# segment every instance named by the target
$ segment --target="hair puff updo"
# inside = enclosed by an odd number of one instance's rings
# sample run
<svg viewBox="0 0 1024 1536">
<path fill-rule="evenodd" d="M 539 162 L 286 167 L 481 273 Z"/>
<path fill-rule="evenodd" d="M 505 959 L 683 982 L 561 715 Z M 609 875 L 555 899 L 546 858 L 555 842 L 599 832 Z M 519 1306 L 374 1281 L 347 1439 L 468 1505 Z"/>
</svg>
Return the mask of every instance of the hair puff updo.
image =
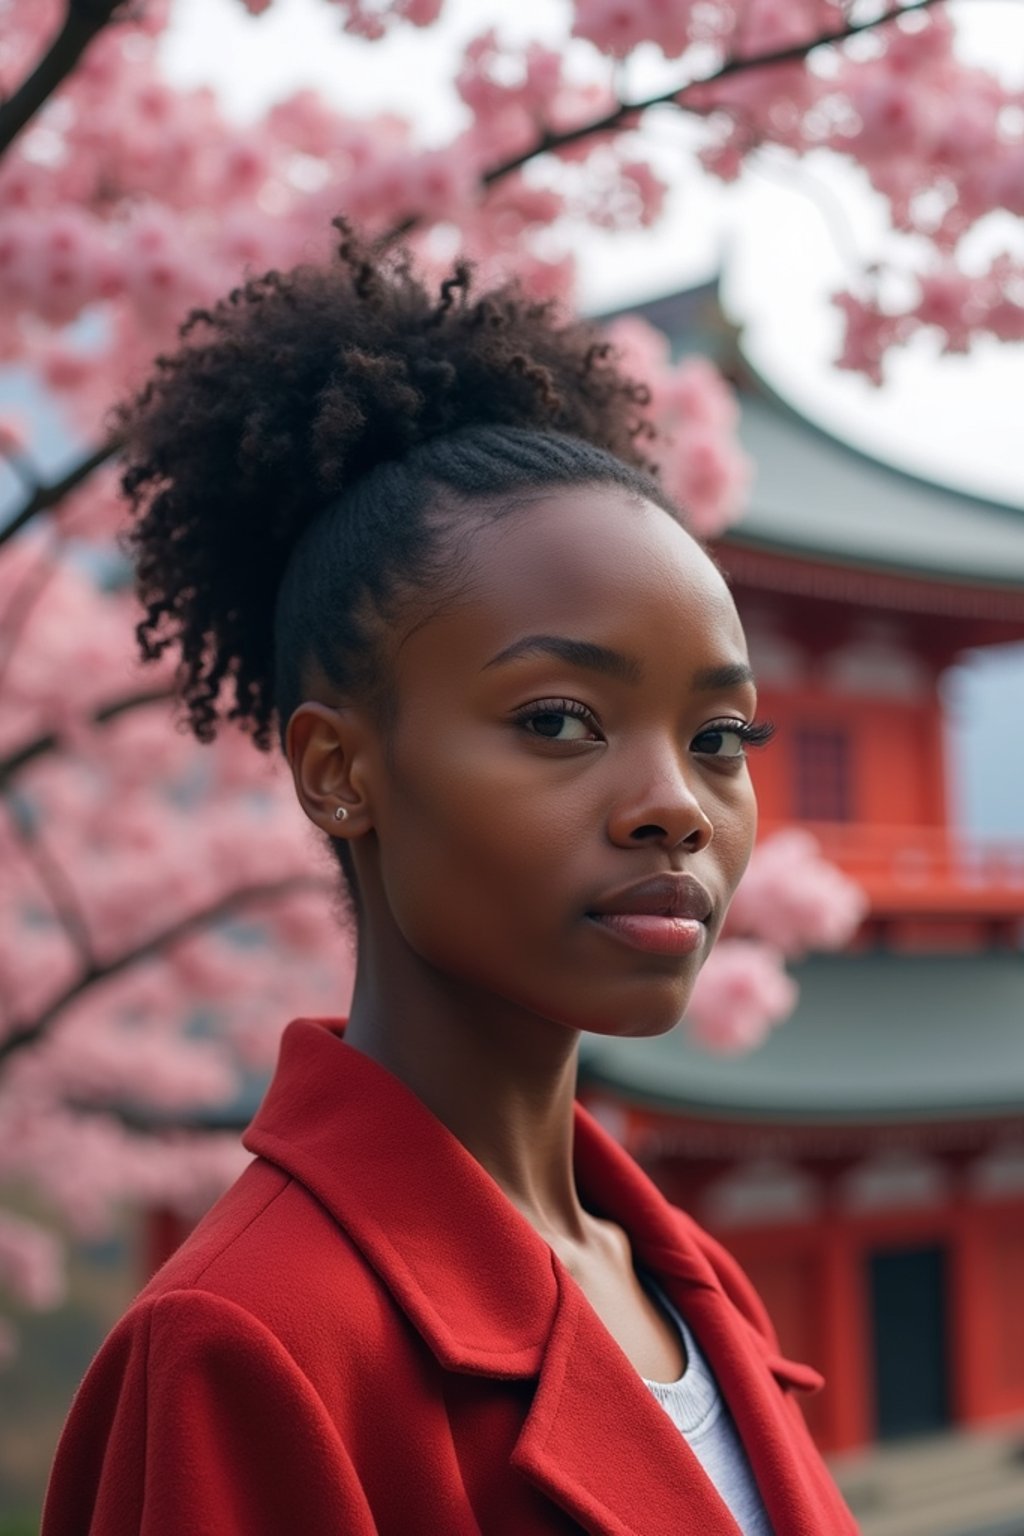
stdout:
<svg viewBox="0 0 1024 1536">
<path fill-rule="evenodd" d="M 343 696 L 385 703 L 388 678 L 380 641 L 393 623 L 396 602 L 437 587 L 456 566 L 458 521 L 502 511 L 501 502 L 549 486 L 608 481 L 622 485 L 674 512 L 640 447 L 653 432 L 644 414 L 648 390 L 619 372 L 609 346 L 589 323 L 562 320 L 551 302 L 531 301 L 512 283 L 475 295 L 468 266 L 460 263 L 434 294 L 413 274 L 407 257 L 377 258 L 337 219 L 342 239 L 332 264 L 254 277 L 211 308 L 194 310 L 180 328 L 181 348 L 156 360 L 154 375 L 136 397 L 117 408 L 115 424 L 125 443 L 122 485 L 132 516 L 122 540 L 145 612 L 136 632 L 144 660 L 157 659 L 172 645 L 181 649 L 176 681 L 194 735 L 209 742 L 222 720 L 236 720 L 267 751 L 275 719 L 281 743 L 289 716 L 303 698 L 303 670 L 314 659 Z M 220 697 L 229 678 L 234 684 L 230 707 Z"/>
</svg>

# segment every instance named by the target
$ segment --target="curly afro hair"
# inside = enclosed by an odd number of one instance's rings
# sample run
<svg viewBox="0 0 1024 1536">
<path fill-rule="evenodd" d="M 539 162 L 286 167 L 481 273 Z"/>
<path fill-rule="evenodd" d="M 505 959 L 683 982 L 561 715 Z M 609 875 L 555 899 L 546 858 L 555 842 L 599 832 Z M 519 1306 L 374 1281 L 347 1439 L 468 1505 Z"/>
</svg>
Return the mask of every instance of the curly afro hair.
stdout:
<svg viewBox="0 0 1024 1536">
<path fill-rule="evenodd" d="M 280 743 L 292 710 L 302 701 L 304 668 L 315 659 L 344 696 L 374 698 L 387 687 L 380 638 L 394 618 L 393 601 L 450 579 L 457 560 L 452 528 L 525 490 L 598 481 L 619 483 L 678 515 L 643 457 L 648 390 L 619 373 L 609 346 L 589 324 L 561 319 L 551 303 L 532 302 L 512 283 L 478 295 L 463 263 L 431 294 L 404 257 L 378 258 L 338 219 L 341 238 L 334 263 L 255 277 L 209 309 L 194 310 L 180 329 L 181 348 L 156 360 L 154 376 L 136 397 L 118 407 L 114 421 L 126 444 L 122 483 L 133 516 L 121 546 L 132 561 L 145 614 L 136 631 L 144 660 L 180 647 L 177 684 L 194 735 L 209 742 L 223 720 L 236 720 L 267 751 L 276 715 Z"/>
</svg>

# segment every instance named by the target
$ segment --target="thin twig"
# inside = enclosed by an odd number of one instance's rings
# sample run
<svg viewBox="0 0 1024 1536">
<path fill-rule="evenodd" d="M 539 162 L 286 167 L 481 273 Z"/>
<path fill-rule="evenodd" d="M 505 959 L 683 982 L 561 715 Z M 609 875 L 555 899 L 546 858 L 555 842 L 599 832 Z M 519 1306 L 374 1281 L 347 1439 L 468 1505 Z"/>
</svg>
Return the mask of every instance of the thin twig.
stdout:
<svg viewBox="0 0 1024 1536">
<path fill-rule="evenodd" d="M 237 1135 L 245 1129 L 252 1117 L 252 1112 L 233 1112 L 231 1105 L 211 1107 L 208 1113 L 194 1112 L 189 1115 L 170 1114 L 159 1110 L 149 1111 L 114 1103 L 89 1103 L 79 1100 L 64 1101 L 67 1108 L 80 1116 L 92 1116 L 111 1119 L 134 1134 L 153 1138 L 163 1136 Z"/>
<path fill-rule="evenodd" d="M 0 156 L 72 71 L 88 45 L 111 19 L 124 0 L 69 0 L 64 24 L 33 71 L 13 94 L 0 107 Z"/>
<path fill-rule="evenodd" d="M 63 542 L 59 535 L 46 544 L 34 565 L 29 568 L 14 591 L 0 618 L 0 640 L 4 644 L 0 656 L 0 690 L 13 658 L 17 641 L 43 591 L 56 574 L 58 568 L 55 557 Z"/>
<path fill-rule="evenodd" d="M 25 766 L 52 751 L 58 750 L 62 744 L 62 739 L 58 732 L 46 732 L 25 743 L 4 759 L 0 759 L 0 793 L 4 790 L 9 780 Z M 117 699 L 96 709 L 91 716 L 92 725 L 102 725 L 127 712 L 156 703 L 172 701 L 176 696 L 175 689 L 165 687 L 134 692 Z"/>
<path fill-rule="evenodd" d="M 97 964 L 86 917 L 77 893 L 66 872 L 41 838 L 25 828 L 16 815 L 11 820 L 25 857 L 32 866 L 44 888 L 62 928 L 87 970 L 94 970 Z"/>
<path fill-rule="evenodd" d="M 623 128 L 633 119 L 656 106 L 675 105 L 704 117 L 709 109 L 690 106 L 685 99 L 690 92 L 706 89 L 737 74 L 801 61 L 819 47 L 838 44 L 863 33 L 873 31 L 901 17 L 926 10 L 945 0 L 914 0 L 913 4 L 897 6 L 870 20 L 854 22 L 799 43 L 764 54 L 730 58 L 708 75 L 685 81 L 669 90 L 639 101 L 621 103 L 603 116 L 559 133 L 546 131 L 526 150 L 494 166 L 480 177 L 485 188 L 511 174 L 540 155 L 555 152 L 587 138 Z M 411 215 L 381 237 L 377 244 L 383 249 L 417 228 L 422 221 L 422 215 Z"/>
<path fill-rule="evenodd" d="M 0 545 L 12 538 L 24 525 L 40 512 L 51 509 L 118 451 L 121 445 L 119 439 L 110 439 L 105 443 L 96 448 L 57 481 L 35 486 L 31 494 L 18 513 L 0 529 Z"/>
<path fill-rule="evenodd" d="M 145 960 L 155 958 L 165 949 L 190 934 L 208 927 L 254 901 L 272 900 L 302 890 L 328 890 L 329 886 L 321 876 L 294 876 L 279 881 L 253 885 L 236 889 L 200 911 L 195 912 L 151 938 L 111 960 L 88 967 L 74 982 L 55 998 L 34 1019 L 15 1024 L 0 1045 L 0 1064 L 15 1053 L 39 1041 L 67 1007 L 91 987 L 115 976 Z"/>
</svg>

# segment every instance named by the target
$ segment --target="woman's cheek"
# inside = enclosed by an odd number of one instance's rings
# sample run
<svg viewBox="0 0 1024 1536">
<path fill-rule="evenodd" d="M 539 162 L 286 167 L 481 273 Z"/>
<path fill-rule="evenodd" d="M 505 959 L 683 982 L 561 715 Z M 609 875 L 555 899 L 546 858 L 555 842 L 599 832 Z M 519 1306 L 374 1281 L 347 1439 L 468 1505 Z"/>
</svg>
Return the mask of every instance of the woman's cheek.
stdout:
<svg viewBox="0 0 1024 1536">
<path fill-rule="evenodd" d="M 712 821 L 715 831 L 711 846 L 714 853 L 716 845 L 730 899 L 741 879 L 752 855 L 757 829 L 757 804 L 754 789 L 748 772 L 745 768 L 741 775 L 737 776 L 733 793 L 725 797 Z"/>
</svg>

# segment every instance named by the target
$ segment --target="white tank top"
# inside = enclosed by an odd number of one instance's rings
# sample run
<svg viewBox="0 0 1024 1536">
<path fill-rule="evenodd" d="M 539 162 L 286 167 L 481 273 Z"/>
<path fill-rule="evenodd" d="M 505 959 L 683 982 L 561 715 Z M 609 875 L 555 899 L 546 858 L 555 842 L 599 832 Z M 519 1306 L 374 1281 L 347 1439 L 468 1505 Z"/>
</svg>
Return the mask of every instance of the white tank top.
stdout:
<svg viewBox="0 0 1024 1536">
<path fill-rule="evenodd" d="M 772 1528 L 729 1410 L 719 1390 L 714 1375 L 685 1321 L 652 1277 L 646 1273 L 640 1277 L 676 1323 L 685 1345 L 687 1364 L 682 1376 L 672 1383 L 644 1382 L 686 1439 L 744 1536 L 772 1536 Z"/>
</svg>

